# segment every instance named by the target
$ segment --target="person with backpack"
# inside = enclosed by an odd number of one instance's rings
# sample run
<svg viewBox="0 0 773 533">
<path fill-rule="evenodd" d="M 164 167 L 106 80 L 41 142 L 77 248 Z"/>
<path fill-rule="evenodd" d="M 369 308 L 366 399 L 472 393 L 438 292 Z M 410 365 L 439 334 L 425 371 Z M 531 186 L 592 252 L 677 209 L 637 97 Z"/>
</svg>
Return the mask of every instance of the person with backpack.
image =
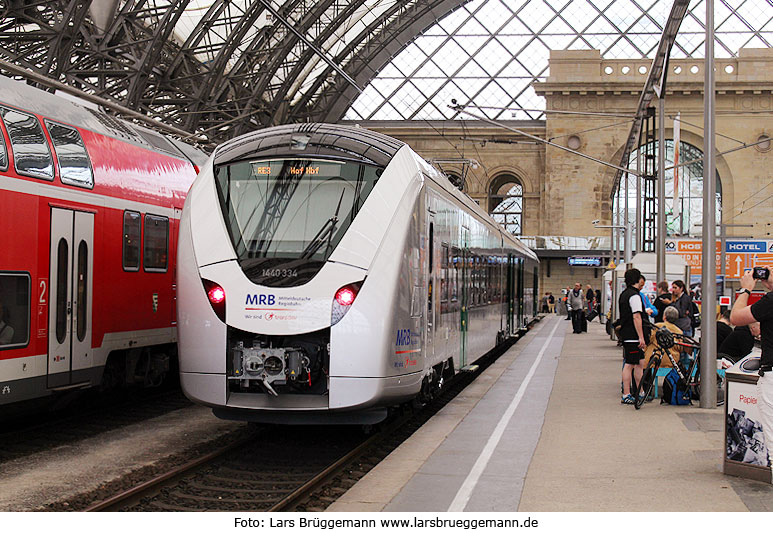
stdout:
<svg viewBox="0 0 773 533">
<path fill-rule="evenodd" d="M 740 281 L 741 289 L 736 295 L 736 299 L 731 312 L 731 322 L 736 326 L 750 325 L 755 322 L 760 322 L 760 332 L 762 353 L 760 361 L 759 377 L 757 383 L 757 403 L 764 433 L 765 443 L 773 443 L 773 277 L 769 268 L 757 268 L 745 272 Z M 758 280 L 769 290 L 760 300 L 749 306 L 747 301 Z M 768 444 L 769 452 L 773 446 Z"/>
<path fill-rule="evenodd" d="M 671 284 L 672 296 L 672 305 L 676 308 L 679 313 L 679 317 L 676 324 L 682 330 L 684 335 L 692 338 L 693 332 L 691 315 L 693 302 L 691 297 L 686 291 L 684 282 L 681 280 L 676 280 Z"/>
<path fill-rule="evenodd" d="M 626 289 L 620 295 L 618 305 L 620 316 L 620 336 L 623 346 L 624 365 L 622 371 L 623 388 L 621 402 L 623 404 L 634 404 L 635 400 L 631 393 L 632 376 L 639 383 L 643 373 L 644 352 L 646 344 L 643 328 L 643 322 L 648 319 L 645 314 L 643 303 L 638 287 L 642 276 L 640 271 L 634 268 L 625 272 Z"/>
</svg>

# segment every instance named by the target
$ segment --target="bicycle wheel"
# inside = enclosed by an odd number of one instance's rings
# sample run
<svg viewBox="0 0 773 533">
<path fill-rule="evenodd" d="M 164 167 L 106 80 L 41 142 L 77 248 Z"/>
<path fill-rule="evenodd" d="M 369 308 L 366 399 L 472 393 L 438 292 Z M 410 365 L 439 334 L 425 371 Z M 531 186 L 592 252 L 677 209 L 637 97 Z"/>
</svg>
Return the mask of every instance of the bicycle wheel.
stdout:
<svg viewBox="0 0 773 533">
<path fill-rule="evenodd" d="M 697 357 L 694 363 L 693 368 L 690 369 L 691 373 L 688 377 L 688 386 L 690 394 L 690 398 L 694 400 L 700 400 L 701 388 L 700 361 Z"/>
<path fill-rule="evenodd" d="M 690 389 L 691 399 L 700 401 L 701 388 L 700 372 L 698 368 L 690 384 Z M 719 407 L 724 405 L 725 401 L 724 380 L 717 374 L 716 381 L 716 405 Z"/>
<path fill-rule="evenodd" d="M 657 372 L 661 362 L 659 356 L 652 356 L 649 361 L 643 372 L 642 378 L 636 388 L 635 401 L 635 408 L 639 410 L 652 391 L 655 381 L 657 378 Z"/>
</svg>

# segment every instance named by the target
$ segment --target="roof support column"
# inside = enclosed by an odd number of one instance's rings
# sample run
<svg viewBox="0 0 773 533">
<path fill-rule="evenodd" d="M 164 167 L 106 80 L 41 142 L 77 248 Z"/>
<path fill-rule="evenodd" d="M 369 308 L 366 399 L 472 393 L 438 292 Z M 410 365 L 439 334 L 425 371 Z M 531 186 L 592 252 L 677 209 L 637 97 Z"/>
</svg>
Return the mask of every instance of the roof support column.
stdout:
<svg viewBox="0 0 773 533">
<path fill-rule="evenodd" d="M 637 253 L 644 250 L 642 215 L 642 188 L 641 165 L 641 159 L 642 155 L 641 150 L 640 133 L 638 134 L 639 140 L 636 151 L 637 155 L 636 160 L 636 220 L 635 224 L 636 246 Z"/>
<path fill-rule="evenodd" d="M 701 358 L 700 371 L 702 376 L 700 402 L 700 408 L 715 408 L 717 399 L 716 386 L 716 320 L 715 316 L 716 298 L 716 222 L 715 218 L 716 202 L 715 137 L 715 84 L 714 61 L 714 0 L 706 0 L 706 15 L 704 113 L 704 169 L 703 192 L 702 261 L 702 278 L 701 282 L 702 296 Z"/>
<path fill-rule="evenodd" d="M 657 226 L 655 247 L 656 257 L 656 283 L 665 280 L 665 247 L 666 225 L 665 200 L 665 125 L 665 83 L 662 83 L 660 88 L 658 102 L 658 168 L 657 191 Z M 667 67 L 667 60 L 664 69 L 664 71 Z M 690 280 L 686 280 L 688 284 Z"/>
</svg>

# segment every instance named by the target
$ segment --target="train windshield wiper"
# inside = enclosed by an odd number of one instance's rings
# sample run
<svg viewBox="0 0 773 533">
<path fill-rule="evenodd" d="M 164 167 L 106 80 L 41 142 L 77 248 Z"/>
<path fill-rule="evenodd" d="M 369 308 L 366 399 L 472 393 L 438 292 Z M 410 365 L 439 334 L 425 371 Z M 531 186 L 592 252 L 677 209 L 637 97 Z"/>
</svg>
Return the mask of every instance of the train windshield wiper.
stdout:
<svg viewBox="0 0 773 533">
<path fill-rule="evenodd" d="M 327 241 L 325 256 L 329 251 L 329 250 L 334 232 L 339 220 L 338 216 L 343 198 L 345 193 L 345 187 L 342 191 L 335 213 L 326 221 L 314 237 L 303 251 L 301 257 L 305 259 L 309 259 L 319 251 L 326 239 Z"/>
</svg>

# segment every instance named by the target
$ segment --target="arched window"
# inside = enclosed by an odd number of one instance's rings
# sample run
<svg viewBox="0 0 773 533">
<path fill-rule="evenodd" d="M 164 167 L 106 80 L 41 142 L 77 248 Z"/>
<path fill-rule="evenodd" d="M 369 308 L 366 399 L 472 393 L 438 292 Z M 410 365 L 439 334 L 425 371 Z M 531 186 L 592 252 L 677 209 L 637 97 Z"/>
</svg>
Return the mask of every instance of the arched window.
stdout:
<svg viewBox="0 0 773 533">
<path fill-rule="evenodd" d="M 673 168 L 674 152 L 674 143 L 672 139 L 666 139 L 665 195 L 667 236 L 700 236 L 702 231 L 703 209 L 703 152 L 698 148 L 683 141 L 680 142 L 680 161 L 689 162 L 682 167 L 680 175 L 679 196 L 679 208 L 675 211 L 673 206 L 674 172 Z M 629 176 L 629 220 L 635 221 L 636 194 L 635 177 Z M 715 218 L 717 223 L 721 223 L 722 185 L 718 170 L 716 176 L 716 199 Z M 624 183 L 622 182 L 615 199 L 617 211 L 615 224 L 622 222 L 624 195 Z M 629 168 L 635 168 L 638 151 L 634 151 L 630 157 Z M 653 151 L 657 154 L 657 140 Z"/>
<path fill-rule="evenodd" d="M 489 212 L 493 218 L 509 232 L 515 235 L 522 235 L 523 187 L 519 179 L 511 174 L 505 174 L 497 177 L 493 180 L 489 189 Z"/>
</svg>

